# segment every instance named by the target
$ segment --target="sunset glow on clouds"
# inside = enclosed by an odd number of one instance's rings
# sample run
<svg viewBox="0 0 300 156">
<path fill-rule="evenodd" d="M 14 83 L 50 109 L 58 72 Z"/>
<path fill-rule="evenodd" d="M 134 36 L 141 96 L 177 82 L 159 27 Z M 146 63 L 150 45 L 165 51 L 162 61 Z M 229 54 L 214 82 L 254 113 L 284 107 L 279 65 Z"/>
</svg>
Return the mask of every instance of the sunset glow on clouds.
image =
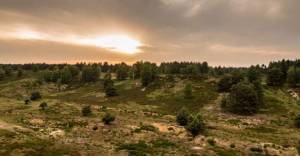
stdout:
<svg viewBox="0 0 300 156">
<path fill-rule="evenodd" d="M 213 65 L 220 65 L 247 66 L 251 64 L 266 63 L 271 60 L 287 58 L 292 59 L 300 56 L 300 35 L 299 0 L 169 0 L 153 0 L 149 1 L 131 0 L 89 0 L 88 4 L 85 0 L 28 0 L 24 1 L 16 0 L 0 0 L 0 62 L 53 62 L 57 61 L 64 62 L 87 60 L 96 61 L 101 61 L 105 60 L 114 62 L 119 61 L 131 62 L 139 60 L 146 60 L 158 62 L 165 61 L 207 61 Z"/>
</svg>

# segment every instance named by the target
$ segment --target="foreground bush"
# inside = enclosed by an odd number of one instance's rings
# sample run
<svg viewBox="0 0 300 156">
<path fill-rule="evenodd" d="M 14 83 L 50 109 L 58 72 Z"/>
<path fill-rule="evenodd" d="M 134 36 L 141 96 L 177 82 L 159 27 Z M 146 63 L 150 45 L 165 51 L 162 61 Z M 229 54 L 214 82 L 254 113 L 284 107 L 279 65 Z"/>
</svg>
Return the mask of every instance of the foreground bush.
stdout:
<svg viewBox="0 0 300 156">
<path fill-rule="evenodd" d="M 300 115 L 299 115 L 295 118 L 294 123 L 297 128 L 300 128 Z"/>
<path fill-rule="evenodd" d="M 48 105 L 46 102 L 42 102 L 39 106 L 41 110 L 46 110 L 44 109 L 49 106 Z"/>
<path fill-rule="evenodd" d="M 38 92 L 32 92 L 31 95 L 30 99 L 33 101 L 41 99 L 42 97 L 40 93 L 41 92 L 36 91 Z"/>
<path fill-rule="evenodd" d="M 223 100 L 222 107 L 229 111 L 233 113 L 244 115 L 250 115 L 255 113 L 258 111 L 260 102 L 256 91 L 255 90 L 253 85 L 252 84 L 244 83 L 243 82 L 233 86 L 227 100 Z"/>
<path fill-rule="evenodd" d="M 182 126 L 186 126 L 188 124 L 190 115 L 188 111 L 184 108 L 182 108 L 176 117 L 176 120 L 178 124 Z"/>
<path fill-rule="evenodd" d="M 82 111 L 82 115 L 85 116 L 90 116 L 92 113 L 91 108 L 88 104 L 88 106 L 83 107 L 81 113 Z"/>
<path fill-rule="evenodd" d="M 109 124 L 115 120 L 115 116 L 110 113 L 107 112 L 102 119 L 103 122 L 108 125 Z"/>
<path fill-rule="evenodd" d="M 203 133 L 205 129 L 205 125 L 202 117 L 200 114 L 196 114 L 198 115 L 193 116 L 191 122 L 189 122 L 187 126 L 186 127 L 186 128 L 194 137 L 201 133 Z"/>
</svg>

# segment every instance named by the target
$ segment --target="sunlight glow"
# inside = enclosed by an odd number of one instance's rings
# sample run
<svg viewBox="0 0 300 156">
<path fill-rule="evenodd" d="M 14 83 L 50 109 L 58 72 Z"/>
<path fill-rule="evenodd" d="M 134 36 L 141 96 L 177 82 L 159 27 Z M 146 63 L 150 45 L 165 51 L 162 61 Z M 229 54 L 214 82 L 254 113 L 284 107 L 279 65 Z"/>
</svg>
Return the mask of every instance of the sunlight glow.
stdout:
<svg viewBox="0 0 300 156">
<path fill-rule="evenodd" d="M 88 46 L 92 46 L 101 48 L 116 52 L 122 53 L 125 54 L 135 54 L 140 52 L 140 48 L 143 44 L 138 40 L 132 38 L 127 35 L 121 34 L 119 34 L 97 35 L 93 37 L 89 36 L 80 36 L 73 34 L 66 34 L 61 36 L 57 36 L 49 34 L 45 34 L 37 31 L 34 31 L 30 29 L 17 29 L 17 30 L 7 33 L 6 34 L 7 37 L 20 39 L 25 40 L 41 40 L 57 42 L 71 44 L 83 45 Z"/>
<path fill-rule="evenodd" d="M 78 43 L 87 45 L 91 45 L 107 49 L 109 49 L 109 50 L 123 53 L 128 54 L 134 54 L 140 52 L 139 47 L 142 45 L 140 41 L 133 39 L 125 35 L 108 35 L 106 36 L 99 37 L 93 38 L 89 38 L 81 39 L 77 40 Z"/>
<path fill-rule="evenodd" d="M 17 36 L 19 37 L 17 38 L 23 39 L 34 40 L 38 40 L 43 39 L 42 35 L 37 32 L 28 30 L 24 30 L 20 31 L 14 32 L 14 35 Z"/>
</svg>

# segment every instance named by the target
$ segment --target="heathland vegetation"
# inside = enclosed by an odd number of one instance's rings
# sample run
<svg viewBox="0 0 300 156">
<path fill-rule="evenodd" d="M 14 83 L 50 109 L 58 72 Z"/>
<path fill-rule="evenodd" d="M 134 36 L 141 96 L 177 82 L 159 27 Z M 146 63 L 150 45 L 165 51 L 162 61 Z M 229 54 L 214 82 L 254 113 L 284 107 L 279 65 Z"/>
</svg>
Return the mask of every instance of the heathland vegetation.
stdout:
<svg viewBox="0 0 300 156">
<path fill-rule="evenodd" d="M 269 65 L 257 65 L 249 67 L 210 67 L 207 62 L 167 62 L 159 64 L 141 61 L 129 65 L 125 63 L 114 64 L 104 63 L 49 64 L 0 64 L 0 155 L 56 155 L 140 155 L 217 155 L 224 156 L 257 155 L 297 155 L 300 149 L 300 97 L 300 60 L 282 60 L 268 63 Z"/>
</svg>

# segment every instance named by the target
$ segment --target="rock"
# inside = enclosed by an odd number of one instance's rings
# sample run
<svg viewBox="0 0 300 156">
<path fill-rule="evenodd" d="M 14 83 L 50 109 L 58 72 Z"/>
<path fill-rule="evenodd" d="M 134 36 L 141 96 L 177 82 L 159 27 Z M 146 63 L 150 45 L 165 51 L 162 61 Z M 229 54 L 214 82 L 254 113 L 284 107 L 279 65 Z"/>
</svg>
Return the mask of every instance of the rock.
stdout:
<svg viewBox="0 0 300 156">
<path fill-rule="evenodd" d="M 32 125 L 36 125 L 41 126 L 45 124 L 45 122 L 41 119 L 33 119 L 28 122 Z"/>
<path fill-rule="evenodd" d="M 195 146 L 194 146 L 190 149 L 196 151 L 203 150 L 203 147 Z"/>
<path fill-rule="evenodd" d="M 57 131 L 52 131 L 49 135 L 54 138 L 56 138 L 63 137 L 65 134 L 66 133 L 62 130 L 55 130 Z"/>
</svg>

